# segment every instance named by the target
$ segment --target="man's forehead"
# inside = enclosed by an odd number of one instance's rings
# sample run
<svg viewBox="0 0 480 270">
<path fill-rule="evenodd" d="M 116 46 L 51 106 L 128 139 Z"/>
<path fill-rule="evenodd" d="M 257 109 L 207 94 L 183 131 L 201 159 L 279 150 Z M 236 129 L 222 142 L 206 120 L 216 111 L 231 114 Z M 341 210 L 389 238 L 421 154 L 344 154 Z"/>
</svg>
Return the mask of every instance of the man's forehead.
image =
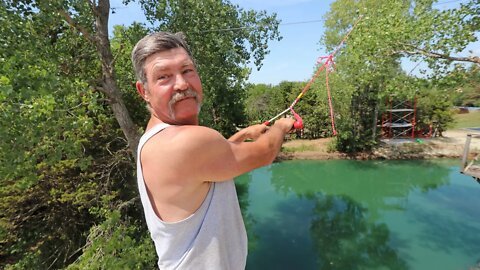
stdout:
<svg viewBox="0 0 480 270">
<path fill-rule="evenodd" d="M 162 69 L 167 69 L 173 65 L 184 66 L 192 65 L 193 61 L 188 54 L 183 48 L 178 48 L 156 53 L 148 57 L 146 61 L 146 66 L 150 66 L 153 70 Z"/>
</svg>

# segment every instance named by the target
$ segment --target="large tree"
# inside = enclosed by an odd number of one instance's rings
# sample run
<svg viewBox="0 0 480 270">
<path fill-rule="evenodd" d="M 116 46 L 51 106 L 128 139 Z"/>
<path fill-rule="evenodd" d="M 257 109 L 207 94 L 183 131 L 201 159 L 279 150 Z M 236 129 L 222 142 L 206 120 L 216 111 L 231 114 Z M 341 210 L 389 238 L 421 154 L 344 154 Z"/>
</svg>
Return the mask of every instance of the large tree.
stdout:
<svg viewBox="0 0 480 270">
<path fill-rule="evenodd" d="M 0 268 L 9 265 L 19 268 L 59 268 L 75 259 L 90 227 L 103 219 L 93 211 L 109 204 L 116 205 L 116 201 L 128 196 L 129 191 L 118 193 L 119 189 L 132 174 L 127 171 L 132 169 L 129 151 L 125 151 L 125 141 L 117 138 L 122 136 L 104 98 L 89 82 L 96 77 L 100 69 L 95 56 L 95 48 L 66 24 L 53 22 L 41 11 L 32 12 L 30 8 L 21 5 L 11 6 L 0 3 L 0 29 L 3 39 L 0 51 L 0 138 L 0 246 Z"/>
</svg>

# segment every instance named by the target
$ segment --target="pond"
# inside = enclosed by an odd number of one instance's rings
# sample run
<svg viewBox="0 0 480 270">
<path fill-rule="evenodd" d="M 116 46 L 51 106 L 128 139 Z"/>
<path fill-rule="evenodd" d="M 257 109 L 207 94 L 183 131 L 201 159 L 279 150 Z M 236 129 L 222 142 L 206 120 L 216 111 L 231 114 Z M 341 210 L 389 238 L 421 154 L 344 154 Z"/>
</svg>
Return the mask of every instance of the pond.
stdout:
<svg viewBox="0 0 480 270">
<path fill-rule="evenodd" d="M 236 182 L 249 239 L 249 252 L 246 269 L 467 269 L 480 263 L 480 186 L 473 178 L 459 174 L 459 160 L 411 161 L 374 161 L 328 160 L 324 161 L 292 161 L 276 163 L 236 178 Z"/>
</svg>

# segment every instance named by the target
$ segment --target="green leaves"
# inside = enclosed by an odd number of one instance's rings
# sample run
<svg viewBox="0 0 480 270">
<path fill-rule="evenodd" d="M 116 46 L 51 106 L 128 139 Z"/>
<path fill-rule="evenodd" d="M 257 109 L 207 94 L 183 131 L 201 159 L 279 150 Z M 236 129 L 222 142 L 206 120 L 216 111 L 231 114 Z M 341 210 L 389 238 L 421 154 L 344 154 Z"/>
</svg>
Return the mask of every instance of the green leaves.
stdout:
<svg viewBox="0 0 480 270">
<path fill-rule="evenodd" d="M 119 134 L 103 97 L 95 89 L 99 63 L 93 60 L 96 54 L 89 43 L 70 28 L 65 28 L 53 15 L 36 10 L 27 16 L 16 13 L 15 9 L 8 10 L 2 1 L 0 8 L 2 23 L 0 30 L 3 38 L 0 48 L 0 143 L 0 239 L 2 245 L 0 256 L 5 259 L 0 264 L 0 268 L 8 268 L 7 263 L 16 268 L 25 269 L 48 267 L 61 268 L 76 258 L 75 252 L 83 243 L 85 236 L 83 232 L 100 219 L 89 214 L 89 208 L 101 206 L 100 194 L 115 194 L 110 200 L 118 200 L 118 194 L 114 192 L 120 185 L 133 171 L 123 150 L 125 143 L 118 141 Z"/>
<path fill-rule="evenodd" d="M 93 226 L 90 230 L 86 245 L 83 249 L 83 255 L 75 262 L 66 268 L 70 270 L 81 269 L 155 269 L 156 261 L 155 252 L 146 228 L 137 225 L 122 219 L 122 214 L 118 211 L 107 212 L 106 220 L 101 224 Z"/>
</svg>

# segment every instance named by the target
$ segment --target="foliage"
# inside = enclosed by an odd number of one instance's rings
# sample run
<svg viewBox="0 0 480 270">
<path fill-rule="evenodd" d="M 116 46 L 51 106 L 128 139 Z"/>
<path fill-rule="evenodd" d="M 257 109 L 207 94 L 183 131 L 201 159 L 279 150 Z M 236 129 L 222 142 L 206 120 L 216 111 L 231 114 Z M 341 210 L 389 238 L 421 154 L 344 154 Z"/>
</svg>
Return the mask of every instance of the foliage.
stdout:
<svg viewBox="0 0 480 270">
<path fill-rule="evenodd" d="M 20 67 L 15 67 L 12 63 L 18 64 L 15 55 L 6 61 L 2 73 L 2 88 L 15 91 L 1 91 L 1 128 L 0 158 L 1 182 L 0 195 L 1 229 L 4 233 L 1 237 L 1 251 L 2 264 L 11 264 L 10 267 L 24 269 L 41 268 L 60 268 L 75 259 L 85 239 L 85 232 L 99 219 L 90 212 L 92 208 L 107 204 L 128 195 L 129 190 L 122 190 L 133 169 L 123 140 L 118 140 L 118 134 L 109 112 L 98 93 L 88 88 L 87 84 L 78 77 L 71 79 L 58 71 L 59 64 L 55 62 L 53 57 L 25 57 Z M 100 199 L 107 195 L 110 202 L 104 202 Z M 24 69 L 22 65 L 27 65 L 29 69 Z M 47 61 L 37 59 L 50 59 Z"/>
<path fill-rule="evenodd" d="M 249 124 L 256 124 L 261 123 L 276 115 L 283 109 L 289 106 L 287 98 L 288 92 L 284 92 L 279 89 L 279 87 L 274 87 L 270 85 L 260 84 L 254 85 L 250 84 L 247 88 L 247 96 L 245 102 L 246 113 Z M 280 84 L 288 84 L 285 81 Z M 288 83 L 289 85 L 293 86 L 293 83 Z"/>
<path fill-rule="evenodd" d="M 80 254 L 90 227 L 104 218 L 91 212 L 94 208 L 110 206 L 136 195 L 133 183 L 133 162 L 125 148 L 126 144 L 102 94 L 95 89 L 99 82 L 94 78 L 101 77 L 100 65 L 93 46 L 53 14 L 32 11 L 32 7 L 15 2 L 9 7 L 4 3 L 0 4 L 0 30 L 5 40 L 0 48 L 0 126 L 0 176 L 0 268 L 15 269 L 61 268 L 75 260 Z"/>
<path fill-rule="evenodd" d="M 103 223 L 99 225 L 95 225 L 90 228 L 90 232 L 87 239 L 87 243 L 83 250 L 82 256 L 74 263 L 67 267 L 68 270 L 101 269 L 154 269 L 156 266 L 156 259 L 155 252 L 150 237 L 145 227 L 137 225 L 133 222 L 126 220 L 122 220 L 122 214 L 118 211 L 107 212 L 107 217 Z"/>
<path fill-rule="evenodd" d="M 1 19 L 0 28 L 4 41 L 0 50 L 0 126 L 0 176 L 0 221 L 1 269 L 9 264 L 13 268 L 60 267 L 75 258 L 76 250 L 86 238 L 82 233 L 95 221 L 87 210 L 98 203 L 95 199 L 99 190 L 107 189 L 110 184 L 100 182 L 106 178 L 100 176 L 105 172 L 102 158 L 106 151 L 97 151 L 97 146 L 110 140 L 108 133 L 104 134 L 112 125 L 110 118 L 106 116 L 101 99 L 82 78 L 89 77 L 95 68 L 94 62 L 85 71 L 79 72 L 85 66 L 83 60 L 90 61 L 91 45 L 78 42 L 74 34 L 56 21 L 51 22 L 44 20 L 42 13 L 34 13 L 22 16 L 8 9 L 3 2 L 0 6 Z M 57 35 L 60 28 L 64 35 Z"/>
<path fill-rule="evenodd" d="M 450 68 L 450 64 L 454 61 L 462 61 L 480 64 L 480 58 L 474 55 L 467 57 L 460 57 L 453 55 L 463 51 L 469 43 L 478 41 L 478 37 L 476 34 L 480 29 L 480 2 L 477 0 L 471 0 L 460 3 L 458 7 L 454 9 L 446 9 L 436 8 L 437 1 L 417 1 L 410 1 L 411 11 L 405 25 L 406 39 L 397 39 L 395 42 L 395 48 L 393 51 L 398 54 L 427 62 L 436 75 L 449 72 Z"/>
<path fill-rule="evenodd" d="M 467 70 L 462 66 L 457 66 L 455 70 L 451 73 L 452 81 L 456 83 L 452 88 L 454 87 L 454 104 L 457 106 L 461 106 L 480 107 L 480 70 L 479 66 L 472 65 Z"/>
<path fill-rule="evenodd" d="M 453 121 L 453 110 L 451 109 L 453 105 L 451 96 L 452 92 L 448 89 L 439 89 L 434 86 L 433 87 L 429 87 L 420 92 L 417 98 L 417 129 L 422 129 L 426 130 L 426 126 L 431 126 L 436 135 L 441 136 L 443 131 L 450 127 Z"/>
<path fill-rule="evenodd" d="M 142 129 L 146 126 L 149 113 L 143 99 L 138 94 L 135 87 L 136 78 L 133 72 L 132 64 L 130 54 L 135 44 L 149 32 L 149 30 L 144 24 L 134 23 L 131 26 L 127 27 L 120 25 L 113 26 L 113 35 L 111 38 L 111 46 L 112 52 L 115 56 L 114 68 L 117 76 L 117 83 L 121 91 L 124 102 L 129 109 L 129 113 L 133 121 L 139 125 Z"/>
</svg>

